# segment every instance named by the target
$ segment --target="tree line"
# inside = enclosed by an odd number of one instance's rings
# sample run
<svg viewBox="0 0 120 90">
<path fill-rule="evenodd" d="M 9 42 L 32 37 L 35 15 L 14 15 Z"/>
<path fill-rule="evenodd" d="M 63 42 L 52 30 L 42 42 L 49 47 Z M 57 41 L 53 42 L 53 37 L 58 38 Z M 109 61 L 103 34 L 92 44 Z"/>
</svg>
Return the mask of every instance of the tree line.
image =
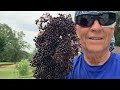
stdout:
<svg viewBox="0 0 120 90">
<path fill-rule="evenodd" d="M 24 51 L 25 48 L 30 48 L 30 45 L 22 39 L 24 38 L 22 37 L 25 37 L 25 33 L 24 35 L 23 31 L 18 32 L 14 30 L 6 24 L 1 24 L 0 22 L 0 62 L 16 62 L 21 60 L 22 59 L 28 59 L 30 55 L 28 52 Z"/>
</svg>

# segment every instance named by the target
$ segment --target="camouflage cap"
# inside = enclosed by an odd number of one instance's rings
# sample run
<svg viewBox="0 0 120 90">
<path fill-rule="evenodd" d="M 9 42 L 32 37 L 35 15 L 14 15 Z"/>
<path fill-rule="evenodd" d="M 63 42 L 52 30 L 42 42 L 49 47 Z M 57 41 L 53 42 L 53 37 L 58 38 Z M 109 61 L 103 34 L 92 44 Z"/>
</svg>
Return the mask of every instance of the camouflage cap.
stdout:
<svg viewBox="0 0 120 90">
<path fill-rule="evenodd" d="M 105 13 L 109 12 L 116 13 L 116 11 L 76 11 L 75 13 L 75 17 L 76 17 L 80 15 L 87 14 L 94 14 L 92 15 L 96 14 Z"/>
<path fill-rule="evenodd" d="M 75 13 L 75 17 L 74 18 L 76 18 L 78 16 L 85 14 L 90 14 L 95 15 L 105 13 L 109 12 L 116 13 L 118 11 L 76 11 Z"/>
</svg>

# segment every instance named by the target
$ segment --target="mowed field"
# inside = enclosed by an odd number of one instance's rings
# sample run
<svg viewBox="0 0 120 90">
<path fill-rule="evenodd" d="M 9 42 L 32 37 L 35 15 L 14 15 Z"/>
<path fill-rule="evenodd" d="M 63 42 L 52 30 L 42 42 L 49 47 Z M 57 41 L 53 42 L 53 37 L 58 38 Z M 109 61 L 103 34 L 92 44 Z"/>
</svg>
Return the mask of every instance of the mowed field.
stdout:
<svg viewBox="0 0 120 90">
<path fill-rule="evenodd" d="M 18 70 L 16 68 L 16 64 L 14 64 L 10 62 L 0 62 L 0 79 L 34 79 L 32 71 L 32 69 L 29 70 L 29 74 L 26 76 L 19 76 Z"/>
</svg>

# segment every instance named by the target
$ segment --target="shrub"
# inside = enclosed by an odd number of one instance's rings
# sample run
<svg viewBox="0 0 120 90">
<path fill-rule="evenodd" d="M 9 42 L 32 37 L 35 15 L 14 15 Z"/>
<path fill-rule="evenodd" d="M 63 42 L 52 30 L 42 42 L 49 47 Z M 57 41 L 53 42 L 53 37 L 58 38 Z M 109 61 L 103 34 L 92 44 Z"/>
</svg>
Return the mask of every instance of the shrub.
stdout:
<svg viewBox="0 0 120 90">
<path fill-rule="evenodd" d="M 18 71 L 20 76 L 24 76 L 28 75 L 29 71 L 29 62 L 26 60 L 21 60 L 18 64 L 17 62 L 16 68 Z"/>
</svg>

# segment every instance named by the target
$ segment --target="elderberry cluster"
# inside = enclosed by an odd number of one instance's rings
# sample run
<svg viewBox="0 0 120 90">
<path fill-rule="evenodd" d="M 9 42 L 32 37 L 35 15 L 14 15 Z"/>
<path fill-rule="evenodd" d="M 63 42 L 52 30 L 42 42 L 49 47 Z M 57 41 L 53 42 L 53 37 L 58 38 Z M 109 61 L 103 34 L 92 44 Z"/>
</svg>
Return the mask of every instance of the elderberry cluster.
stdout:
<svg viewBox="0 0 120 90">
<path fill-rule="evenodd" d="M 46 16 L 43 16 L 36 20 L 36 25 L 38 25 L 39 30 L 40 34 L 42 31 L 42 34 L 37 36 L 34 40 L 36 44 L 37 51 L 33 58 L 33 59 L 31 62 L 31 66 L 35 67 L 34 73 L 34 77 L 38 79 L 59 79 L 64 78 L 64 76 L 68 74 L 71 71 L 72 67 L 72 60 L 78 53 L 78 47 L 75 45 L 77 41 L 77 37 L 74 28 L 74 21 L 73 23 L 70 13 L 69 15 L 57 14 L 60 15 L 56 17 L 52 17 L 50 14 L 46 14 Z"/>
</svg>

